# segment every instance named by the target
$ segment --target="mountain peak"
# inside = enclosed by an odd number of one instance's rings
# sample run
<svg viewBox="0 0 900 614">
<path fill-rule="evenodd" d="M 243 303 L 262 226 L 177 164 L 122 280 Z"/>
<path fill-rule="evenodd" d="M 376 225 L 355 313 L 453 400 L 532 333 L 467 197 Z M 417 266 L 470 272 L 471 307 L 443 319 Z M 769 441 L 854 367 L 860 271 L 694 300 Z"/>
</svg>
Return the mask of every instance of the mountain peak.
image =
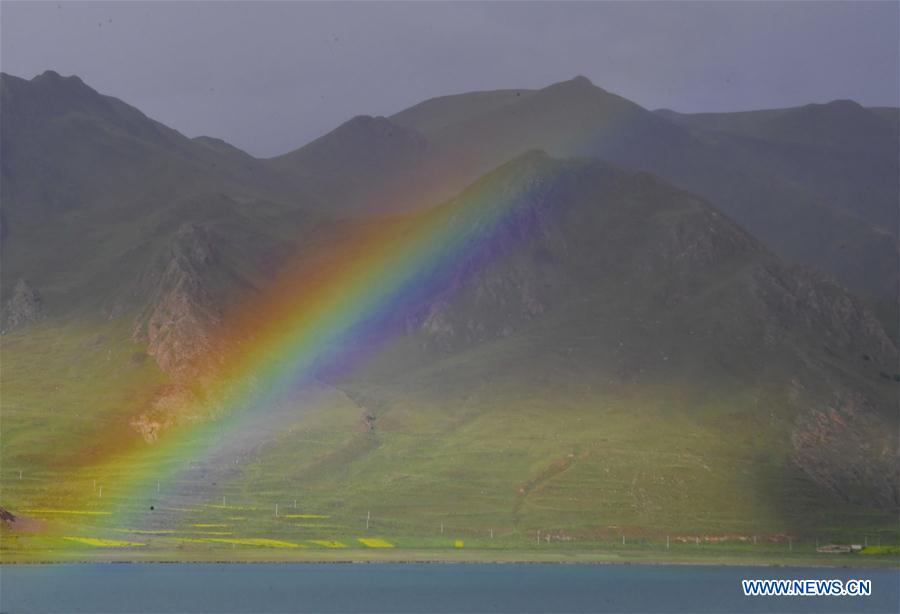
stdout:
<svg viewBox="0 0 900 614">
<path fill-rule="evenodd" d="M 800 112 L 822 115 L 850 115 L 865 112 L 865 108 L 856 101 L 848 99 L 838 99 L 823 103 L 812 103 L 799 108 Z"/>
<path fill-rule="evenodd" d="M 855 101 L 851 99 L 837 99 L 829 102 L 825 106 L 837 109 L 843 108 L 848 109 L 863 109 L 862 105 Z"/>
<path fill-rule="evenodd" d="M 558 90 L 582 92 L 588 92 L 598 90 L 600 89 L 592 83 L 590 79 L 582 75 L 578 75 L 570 79 L 555 83 L 545 88 L 548 90 Z"/>
<path fill-rule="evenodd" d="M 19 106 L 24 106 L 32 109 L 37 108 L 62 110 L 74 104 L 95 104 L 105 98 L 95 90 L 86 84 L 77 75 L 63 76 L 52 70 L 47 70 L 29 80 L 4 74 L 3 79 L 5 95 L 15 97 Z"/>
<path fill-rule="evenodd" d="M 569 81 L 570 84 L 579 86 L 588 87 L 594 87 L 594 85 L 590 79 L 583 75 L 577 75 Z"/>
<path fill-rule="evenodd" d="M 567 96 L 574 96 L 582 98 L 590 98 L 609 95 L 611 93 L 596 85 L 588 78 L 582 75 L 578 75 L 570 79 L 552 84 L 539 91 L 546 92 L 562 93 Z"/>
<path fill-rule="evenodd" d="M 46 113 L 53 114 L 61 114 L 75 107 L 96 109 L 100 105 L 105 105 L 104 97 L 76 76 L 65 77 L 52 70 L 47 70 L 29 80 L 4 74 L 1 82 L 5 113 L 33 115 Z"/>
<path fill-rule="evenodd" d="M 74 75 L 65 77 L 53 70 L 47 70 L 31 79 L 31 83 L 38 85 L 48 84 L 46 85 L 86 88 L 90 89 L 78 76 Z"/>
<path fill-rule="evenodd" d="M 53 70 L 49 69 L 39 75 L 35 76 L 31 81 L 40 80 L 45 80 L 62 79 L 63 77 L 57 72 Z"/>
</svg>

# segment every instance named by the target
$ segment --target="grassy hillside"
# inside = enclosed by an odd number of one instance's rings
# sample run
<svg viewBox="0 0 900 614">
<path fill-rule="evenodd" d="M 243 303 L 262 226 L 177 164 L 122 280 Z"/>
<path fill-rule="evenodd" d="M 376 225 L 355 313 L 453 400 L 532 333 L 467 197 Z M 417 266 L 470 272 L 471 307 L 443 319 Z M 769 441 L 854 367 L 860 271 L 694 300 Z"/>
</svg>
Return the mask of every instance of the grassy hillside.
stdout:
<svg viewBox="0 0 900 614">
<path fill-rule="evenodd" d="M 391 119 L 358 118 L 296 153 L 262 162 L 211 138 L 189 140 L 75 80 L 48 73 L 30 82 L 3 76 L 4 135 L 3 241 L 3 334 L 0 338 L 0 506 L 18 517 L 2 523 L 0 557 L 19 560 L 75 557 L 266 558 L 270 551 L 365 558 L 400 549 L 425 558 L 471 549 L 499 558 L 562 556 L 651 558 L 742 557 L 815 557 L 816 540 L 896 545 L 900 482 L 897 404 L 897 349 L 866 304 L 818 271 L 790 266 L 707 201 L 646 172 L 627 172 L 595 159 L 599 151 L 638 154 L 660 144 L 653 161 L 684 154 L 683 164 L 735 191 L 767 184 L 776 197 L 802 195 L 789 208 L 760 210 L 780 241 L 815 229 L 806 245 L 825 246 L 836 237 L 871 248 L 869 227 L 856 219 L 841 226 L 791 180 L 733 166 L 695 167 L 725 150 L 707 149 L 709 134 L 690 130 L 578 79 L 535 92 L 501 91 L 431 101 Z M 272 329 L 273 322 L 293 322 L 330 283 L 337 298 L 307 332 L 312 366 L 243 404 L 230 405 L 215 396 L 234 375 L 258 389 L 253 350 L 259 334 L 293 339 L 297 331 Z M 336 326 L 378 288 L 398 288 L 332 335 L 313 326 Z M 371 246 L 407 257 L 390 268 L 367 268 Z M 533 144 L 588 157 L 562 160 L 534 151 L 508 160 Z M 476 181 L 439 205 L 428 199 L 461 183 L 470 172 Z M 884 267 L 878 253 L 867 260 L 848 247 L 852 267 Z M 401 192 L 412 212 L 380 207 Z M 271 367 L 296 363 L 287 351 Z M 570 139 L 587 125 L 587 141 Z M 417 282 L 409 291 L 394 278 Z M 890 551 L 870 560 L 892 562 Z"/>
<path fill-rule="evenodd" d="M 800 325 L 786 302 L 809 280 L 789 270 L 700 200 L 646 176 L 621 173 L 600 164 L 554 161 L 534 154 L 499 170 L 444 207 L 459 208 L 491 191 L 515 195 L 526 186 L 533 196 L 525 215 L 500 232 L 525 233 L 488 266 L 473 270 L 463 257 L 457 266 L 468 275 L 462 289 L 439 300 L 451 336 L 449 345 L 436 345 L 428 317 L 408 334 L 393 338 L 353 373 L 323 381 L 263 409 L 245 432 L 155 492 L 128 493 L 115 486 L 154 465 L 153 448 L 107 473 L 64 463 L 93 432 L 105 432 L 124 415 L 165 381 L 119 324 L 81 322 L 82 333 L 70 323 L 49 321 L 3 338 L 3 371 L 3 505 L 53 529 L 36 534 L 16 532 L 6 556 L 31 556 L 57 549 L 88 557 L 126 547 L 141 556 L 232 557 L 237 548 L 265 558 L 267 549 L 443 549 L 472 548 L 527 553 L 538 541 L 557 552 L 610 552 L 625 537 L 628 556 L 662 556 L 663 539 L 706 556 L 782 556 L 785 546 L 810 555 L 816 541 L 897 541 L 891 479 L 877 450 L 896 450 L 895 383 L 880 374 L 896 353 L 841 289 L 810 291 Z M 876 450 L 859 458 L 831 446 L 831 431 L 812 432 L 823 441 L 811 450 L 801 447 L 812 419 L 846 424 L 837 438 L 858 437 Z M 90 421 L 58 421 L 60 431 L 47 428 L 50 407 Z M 543 313 L 522 319 L 520 300 L 546 301 Z M 554 288 L 553 296 L 522 294 L 522 284 Z M 81 349 L 100 332 L 109 337 L 90 354 Z M 66 385 L 48 391 L 25 373 Z M 543 216 L 544 224 L 522 224 L 530 215 Z M 854 394 L 866 397 L 864 408 L 853 406 Z M 122 437 L 140 438 L 124 424 Z"/>
<path fill-rule="evenodd" d="M 551 542 L 542 546 L 552 552 L 666 558 L 662 543 L 668 535 L 676 552 L 689 557 L 787 557 L 787 540 L 808 557 L 816 541 L 897 542 L 895 515 L 836 501 L 785 462 L 791 445 L 785 435 L 790 422 L 784 390 L 740 389 L 719 376 L 706 387 L 687 389 L 683 376 L 650 370 L 633 386 L 624 387 L 606 373 L 582 373 L 586 353 L 598 353 L 596 341 L 569 354 L 536 338 L 497 341 L 464 356 L 450 358 L 385 384 L 384 373 L 364 374 L 340 385 L 349 393 L 324 393 L 314 407 L 305 407 L 262 447 L 250 446 L 236 473 L 223 474 L 214 468 L 201 479 L 179 486 L 192 491 L 180 503 L 150 511 L 154 495 L 128 503 L 109 488 L 85 507 L 81 491 L 112 481 L 114 476 L 67 475 L 65 468 L 36 469 L 35 441 L 53 439 L 39 414 L 4 410 L 4 504 L 15 511 L 39 509 L 22 515 L 49 521 L 57 530 L 54 537 L 25 533 L 3 539 L 4 556 L 54 556 L 47 548 L 77 557 L 116 556 L 121 542 L 132 541 L 131 556 L 224 557 L 277 557 L 287 549 L 296 556 L 332 557 L 331 549 L 369 549 L 358 539 L 377 538 L 399 549 L 454 550 L 459 540 L 466 549 L 510 551 L 528 559 L 538 531 Z M 70 513 L 76 511 L 102 511 L 125 504 L 137 513 L 128 527 L 104 517 Z M 417 350 L 401 344 L 386 350 L 394 365 L 412 364 Z M 376 430 L 366 430 L 360 398 L 379 406 Z M 92 420 L 103 419 L 103 400 L 92 397 Z M 66 541 L 68 536 L 112 541 L 108 545 Z M 68 403 L 78 400 L 71 390 L 59 390 Z M 48 503 L 45 491 L 57 492 L 58 498 Z M 69 496 L 57 483 L 69 479 Z"/>
</svg>

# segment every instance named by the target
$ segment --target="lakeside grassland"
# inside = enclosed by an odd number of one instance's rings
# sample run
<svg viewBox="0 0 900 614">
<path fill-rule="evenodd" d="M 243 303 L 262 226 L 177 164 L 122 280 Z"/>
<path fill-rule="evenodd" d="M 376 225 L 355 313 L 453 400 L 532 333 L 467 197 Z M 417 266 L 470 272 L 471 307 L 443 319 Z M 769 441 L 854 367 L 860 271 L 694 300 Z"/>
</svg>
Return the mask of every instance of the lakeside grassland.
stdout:
<svg viewBox="0 0 900 614">
<path fill-rule="evenodd" d="M 674 533 L 668 536 L 631 527 L 620 534 L 609 528 L 599 528 L 592 534 L 571 535 L 563 531 L 473 530 L 460 526 L 461 519 L 443 521 L 428 535 L 408 517 L 402 520 L 338 513 L 323 513 L 290 504 L 271 508 L 228 500 L 224 503 L 194 503 L 194 507 L 165 507 L 152 510 L 128 527 L 101 505 L 81 509 L 49 508 L 23 509 L 23 514 L 34 524 L 29 531 L 13 530 L 6 524 L 0 534 L 0 563 L 129 562 L 473 562 L 622 563 L 812 566 L 841 567 L 900 567 L 900 547 L 895 533 L 887 529 L 853 533 L 845 528 L 818 539 L 777 534 L 747 536 Z M 817 553 L 816 547 L 834 543 L 859 543 L 863 550 L 849 554 Z"/>
<path fill-rule="evenodd" d="M 74 455 L 97 430 L 123 420 L 123 407 L 141 403 L 134 391 L 148 393 L 163 380 L 122 325 L 75 326 L 45 322 L 27 334 L 5 335 L 0 376 L 3 438 L 0 504 L 23 521 L 4 527 L 0 545 L 1 561 L 402 561 L 710 562 L 718 564 L 897 565 L 899 537 L 896 514 L 830 499 L 789 465 L 785 407 L 776 391 L 746 390 L 722 377 L 699 391 L 678 386 L 678 373 L 661 372 L 629 388 L 583 377 L 578 363 L 593 346 L 571 337 L 572 355 L 541 347 L 541 335 L 494 343 L 460 358 L 415 369 L 416 351 L 406 341 L 383 348 L 381 358 L 404 376 L 381 373 L 377 364 L 333 386 L 328 384 L 269 413 L 215 455 L 184 463 L 184 469 L 155 478 L 154 444 L 136 441 L 151 453 L 100 465 Z M 868 546 L 854 555 L 820 554 L 815 547 L 831 543 Z M 142 476 L 143 488 L 134 488 L 134 476 Z M 540 354 L 541 364 L 520 357 Z M 377 415 L 373 429 L 363 417 Z"/>
<path fill-rule="evenodd" d="M 453 540 L 446 540 L 444 544 L 409 546 L 420 540 L 409 538 L 396 540 L 403 547 L 375 550 L 356 545 L 339 550 L 316 547 L 309 542 L 300 542 L 300 547 L 290 548 L 243 546 L 237 549 L 213 544 L 190 548 L 161 546 L 150 548 L 85 547 L 77 549 L 67 548 L 52 540 L 43 541 L 41 550 L 16 549 L 15 545 L 5 546 L 0 554 L 0 564 L 41 564 L 86 562 L 135 563 L 143 562 L 246 563 L 310 562 L 315 563 L 396 563 L 400 562 L 487 563 L 631 564 L 762 566 L 856 568 L 900 568 L 900 555 L 895 545 L 892 554 L 880 554 L 877 547 L 852 555 L 837 555 L 816 553 L 813 545 L 801 544 L 789 552 L 777 547 L 745 548 L 738 544 L 726 544 L 673 547 L 666 551 L 664 543 L 648 543 L 624 547 L 609 543 L 580 544 L 570 547 L 549 546 L 542 548 L 506 544 L 487 546 L 474 541 L 462 548 L 454 547 Z"/>
</svg>

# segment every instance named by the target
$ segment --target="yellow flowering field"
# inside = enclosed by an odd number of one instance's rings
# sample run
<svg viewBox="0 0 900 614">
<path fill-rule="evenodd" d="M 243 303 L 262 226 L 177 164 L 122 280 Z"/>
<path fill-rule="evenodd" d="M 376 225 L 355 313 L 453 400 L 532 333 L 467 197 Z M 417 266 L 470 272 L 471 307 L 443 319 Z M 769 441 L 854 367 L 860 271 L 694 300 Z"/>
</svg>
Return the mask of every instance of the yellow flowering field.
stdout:
<svg viewBox="0 0 900 614">
<path fill-rule="evenodd" d="M 364 545 L 370 548 L 392 548 L 395 546 L 393 544 L 385 540 L 378 538 L 357 538 L 358 541 Z"/>
<path fill-rule="evenodd" d="M 146 544 L 138 542 L 87 537 L 66 536 L 62 539 L 97 547 L 111 547 L 116 548 L 145 546 Z"/>
</svg>

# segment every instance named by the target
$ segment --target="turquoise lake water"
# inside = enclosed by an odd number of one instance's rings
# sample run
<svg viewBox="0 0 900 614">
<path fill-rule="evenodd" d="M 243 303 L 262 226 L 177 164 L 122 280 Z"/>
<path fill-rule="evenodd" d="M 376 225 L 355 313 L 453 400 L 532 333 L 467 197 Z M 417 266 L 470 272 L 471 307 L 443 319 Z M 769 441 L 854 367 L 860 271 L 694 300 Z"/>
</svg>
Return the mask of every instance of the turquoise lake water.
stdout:
<svg viewBox="0 0 900 614">
<path fill-rule="evenodd" d="M 193 613 L 382 612 L 415 613 L 480 612 L 524 613 L 553 612 L 895 612 L 900 611 L 900 570 L 886 570 L 634 565 L 470 564 L 95 564 L 0 566 L 0 611 L 6 614 L 58 612 L 74 613 Z M 744 597 L 740 581 L 745 578 L 872 579 L 871 597 Z"/>
</svg>

